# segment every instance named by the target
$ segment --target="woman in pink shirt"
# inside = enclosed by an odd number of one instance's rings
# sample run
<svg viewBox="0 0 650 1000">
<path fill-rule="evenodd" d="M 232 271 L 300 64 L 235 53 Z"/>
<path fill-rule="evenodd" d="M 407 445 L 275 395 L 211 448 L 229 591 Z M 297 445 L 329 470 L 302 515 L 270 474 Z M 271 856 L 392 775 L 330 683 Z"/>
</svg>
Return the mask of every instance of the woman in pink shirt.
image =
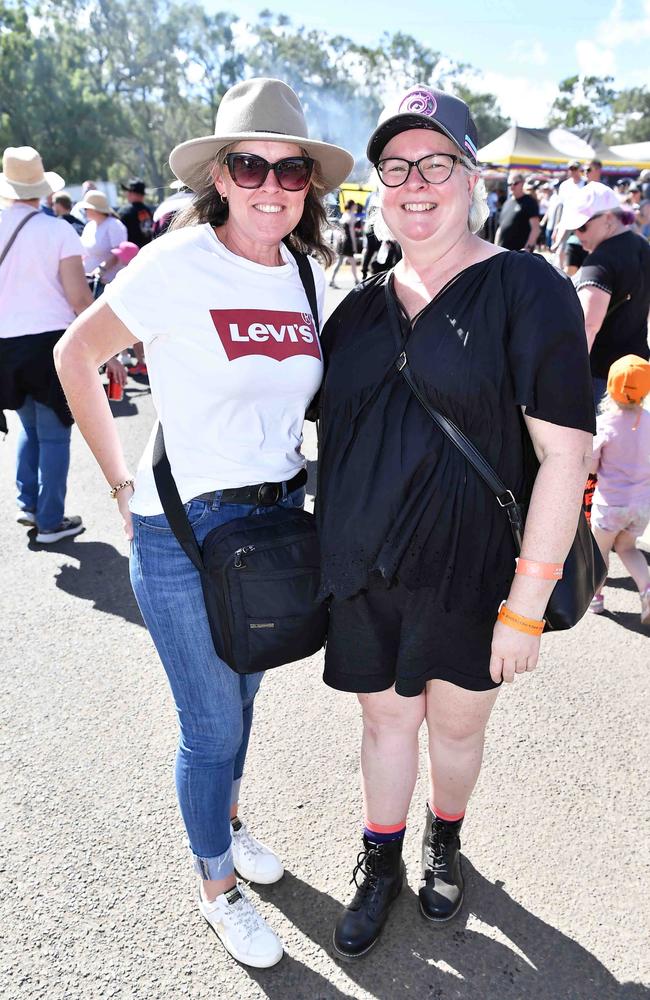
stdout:
<svg viewBox="0 0 650 1000">
<path fill-rule="evenodd" d="M 650 391 L 650 363 L 635 355 L 627 355 L 614 363 L 609 370 L 606 396 L 597 419 L 597 432 L 594 441 L 594 470 L 599 477 L 594 495 L 591 522 L 595 538 L 606 562 L 613 547 L 639 589 L 641 601 L 641 624 L 650 625 L 650 573 L 643 553 L 636 548 L 636 540 L 644 531 L 650 520 L 650 413 L 643 408 L 644 400 Z M 595 595 L 590 607 L 592 613 L 603 613 L 604 597 L 602 592 Z"/>
</svg>

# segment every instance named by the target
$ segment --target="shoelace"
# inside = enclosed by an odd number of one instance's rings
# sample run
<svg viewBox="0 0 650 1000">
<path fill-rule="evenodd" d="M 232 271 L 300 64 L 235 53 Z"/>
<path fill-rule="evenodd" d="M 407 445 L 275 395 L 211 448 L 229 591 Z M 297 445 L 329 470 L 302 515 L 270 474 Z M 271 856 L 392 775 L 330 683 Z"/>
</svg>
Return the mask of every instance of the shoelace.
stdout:
<svg viewBox="0 0 650 1000">
<path fill-rule="evenodd" d="M 239 931 L 243 933 L 248 940 L 258 931 L 264 929 L 264 923 L 263 919 L 257 912 L 240 887 L 239 890 L 241 899 L 235 903 L 227 906 L 225 914 L 235 925 Z"/>
<path fill-rule="evenodd" d="M 368 863 L 374 858 L 379 859 L 379 851 L 375 848 L 371 848 L 361 851 L 357 856 L 357 862 L 354 868 L 350 884 L 354 882 L 358 889 L 363 889 L 367 890 L 376 885 L 378 878 L 378 872 L 374 871 Z M 360 884 L 357 880 L 357 876 L 360 872 L 366 880 Z"/>
<path fill-rule="evenodd" d="M 437 874 L 445 871 L 447 867 L 446 860 L 445 843 L 444 845 L 442 836 L 434 826 L 431 831 L 427 848 L 427 867 L 433 872 Z"/>
<path fill-rule="evenodd" d="M 252 836 L 246 827 L 242 823 L 242 826 L 236 835 L 237 844 L 244 852 L 250 856 L 255 856 L 263 853 L 263 848 Z"/>
</svg>

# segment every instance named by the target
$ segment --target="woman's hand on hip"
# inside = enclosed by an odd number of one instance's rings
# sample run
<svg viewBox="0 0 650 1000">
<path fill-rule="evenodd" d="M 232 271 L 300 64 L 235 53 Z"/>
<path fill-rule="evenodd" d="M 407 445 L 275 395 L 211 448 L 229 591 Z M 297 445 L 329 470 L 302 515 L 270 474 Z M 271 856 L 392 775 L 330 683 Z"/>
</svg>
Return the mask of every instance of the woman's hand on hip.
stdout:
<svg viewBox="0 0 650 1000">
<path fill-rule="evenodd" d="M 490 667 L 490 674 L 492 679 L 496 684 L 503 680 L 509 684 L 514 680 L 515 674 L 523 673 L 534 670 L 538 662 L 541 637 L 520 632 L 498 620 L 494 627 L 491 650 Z"/>
<path fill-rule="evenodd" d="M 119 510 L 123 520 L 123 527 L 126 537 L 130 542 L 133 538 L 132 516 L 128 505 L 134 491 L 132 487 L 124 487 L 117 495 L 117 502 Z"/>
</svg>

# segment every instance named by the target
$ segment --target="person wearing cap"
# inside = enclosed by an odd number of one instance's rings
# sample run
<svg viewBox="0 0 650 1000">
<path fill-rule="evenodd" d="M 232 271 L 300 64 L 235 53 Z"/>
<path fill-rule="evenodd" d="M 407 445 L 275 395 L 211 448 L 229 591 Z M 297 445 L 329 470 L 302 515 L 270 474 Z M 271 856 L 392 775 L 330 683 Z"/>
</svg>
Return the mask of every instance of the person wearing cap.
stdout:
<svg viewBox="0 0 650 1000">
<path fill-rule="evenodd" d="M 594 182 L 584 186 L 577 198 L 573 199 L 563 215 L 562 224 L 567 232 L 573 232 L 580 241 L 587 255 L 574 281 L 584 313 L 596 407 L 604 395 L 609 370 L 614 361 L 628 354 L 634 354 L 646 359 L 650 356 L 648 345 L 648 312 L 650 308 L 650 246 L 644 238 L 630 229 L 635 216 L 621 205 L 615 193 L 605 185 Z"/>
<path fill-rule="evenodd" d="M 122 209 L 119 213 L 119 218 L 126 227 L 129 241 L 134 243 L 141 248 L 149 243 L 152 238 L 152 230 L 154 214 L 152 209 L 145 202 L 145 182 L 138 178 L 131 178 L 126 185 L 120 185 L 129 203 L 128 208 Z"/>
<path fill-rule="evenodd" d="M 540 226 L 540 212 L 537 200 L 532 194 L 525 192 L 525 179 L 522 173 L 510 173 L 508 180 L 509 196 L 502 207 L 494 244 L 510 250 L 525 250 L 532 253 L 536 247 Z"/>
<path fill-rule="evenodd" d="M 98 277 L 98 295 L 102 292 L 104 286 L 113 280 L 119 269 L 119 261 L 112 255 L 112 248 L 128 238 L 125 225 L 117 218 L 104 191 L 92 190 L 87 192 L 79 205 L 85 212 L 88 220 L 81 236 L 81 241 L 84 248 L 83 262 L 86 273 Z"/>
<path fill-rule="evenodd" d="M 612 549 L 616 552 L 637 586 L 641 604 L 640 620 L 642 625 L 650 625 L 650 572 L 644 554 L 636 548 L 636 541 L 645 531 L 650 522 L 650 412 L 644 409 L 644 402 L 650 393 L 650 362 L 631 353 L 615 361 L 609 370 L 606 395 L 597 418 L 597 429 L 594 445 L 593 473 L 599 476 L 593 499 L 591 522 L 593 532 L 606 564 Z M 601 591 L 594 596 L 589 611 L 599 614 L 605 610 L 604 595 Z"/>
<path fill-rule="evenodd" d="M 102 360 L 139 340 L 144 341 L 153 397 L 174 479 L 199 545 L 213 528 L 243 516 L 263 517 L 276 506 L 302 507 L 307 473 L 300 451 L 305 410 L 319 388 L 323 369 L 318 330 L 325 294 L 325 273 L 310 253 L 332 262 L 323 234 L 326 217 L 321 195 L 339 187 L 353 167 L 353 156 L 339 147 L 309 138 L 303 107 L 292 89 L 279 80 L 254 77 L 229 88 L 219 104 L 214 134 L 184 141 L 171 152 L 170 169 L 196 194 L 193 203 L 176 217 L 169 231 L 142 249 L 134 261 L 115 278 L 84 320 L 74 324 L 57 351 L 57 363 L 73 411 L 116 499 L 131 546 L 131 577 L 136 597 L 167 674 L 174 695 L 180 730 L 175 784 L 196 873 L 201 877 L 199 908 L 230 954 L 255 968 L 272 966 L 282 957 L 282 945 L 235 877 L 268 884 L 282 878 L 284 868 L 276 854 L 257 840 L 239 817 L 238 804 L 255 698 L 262 674 L 238 675 L 216 654 L 204 605 L 200 577 L 169 527 L 153 478 L 152 450 L 156 429 L 138 467 L 134 484 L 94 370 Z M 312 310 L 294 253 L 313 274 L 317 303 Z"/>
<path fill-rule="evenodd" d="M 372 948 L 406 879 L 402 853 L 406 820 L 418 772 L 418 732 L 427 722 L 431 785 L 425 812 L 419 904 L 420 914 L 435 927 L 455 918 L 465 898 L 459 839 L 464 814 L 480 769 L 485 731 L 500 685 L 536 668 L 545 607 L 575 534 L 595 426 L 583 321 L 579 302 L 570 281 L 538 255 L 507 251 L 477 237 L 488 213 L 477 161 L 478 135 L 468 106 L 455 96 L 417 84 L 384 111 L 366 149 L 381 189 L 378 224 L 400 243 L 404 257 L 394 268 L 353 289 L 330 317 L 322 334 L 326 373 L 321 392 L 317 511 L 322 559 L 320 595 L 331 602 L 323 680 L 334 689 L 357 693 L 363 714 L 361 761 L 364 810 L 363 848 L 353 872 L 359 890 L 338 919 L 333 937 L 337 954 L 358 958 Z M 515 548 L 506 514 L 482 480 L 424 409 L 421 400 L 455 422 L 518 498 L 530 498 L 522 551 L 515 576 Z M 406 370 L 420 398 L 403 377 Z"/>
<path fill-rule="evenodd" d="M 0 198 L 9 204 L 0 214 L 0 432 L 7 432 L 3 409 L 16 410 L 21 426 L 17 447 L 16 468 L 18 523 L 36 529 L 35 541 L 49 545 L 84 531 L 81 517 L 64 515 L 69 462 L 72 418 L 53 364 L 52 351 L 67 326 L 93 301 L 82 270 L 82 246 L 78 235 L 69 223 L 38 211 L 40 197 L 63 189 L 65 182 L 56 172 L 44 170 L 41 156 L 33 147 L 10 147 L 4 150 L 0 180 Z"/>
</svg>

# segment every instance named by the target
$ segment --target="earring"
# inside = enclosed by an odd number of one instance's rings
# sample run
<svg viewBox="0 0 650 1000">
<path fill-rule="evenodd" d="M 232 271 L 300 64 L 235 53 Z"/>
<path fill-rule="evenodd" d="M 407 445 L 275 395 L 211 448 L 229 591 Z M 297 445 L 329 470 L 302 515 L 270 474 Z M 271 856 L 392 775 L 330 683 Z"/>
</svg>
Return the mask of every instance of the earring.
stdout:
<svg viewBox="0 0 650 1000">
<path fill-rule="evenodd" d="M 226 195 L 222 193 L 220 196 L 221 200 L 224 205 L 227 204 L 227 200 L 228 200 Z"/>
</svg>

